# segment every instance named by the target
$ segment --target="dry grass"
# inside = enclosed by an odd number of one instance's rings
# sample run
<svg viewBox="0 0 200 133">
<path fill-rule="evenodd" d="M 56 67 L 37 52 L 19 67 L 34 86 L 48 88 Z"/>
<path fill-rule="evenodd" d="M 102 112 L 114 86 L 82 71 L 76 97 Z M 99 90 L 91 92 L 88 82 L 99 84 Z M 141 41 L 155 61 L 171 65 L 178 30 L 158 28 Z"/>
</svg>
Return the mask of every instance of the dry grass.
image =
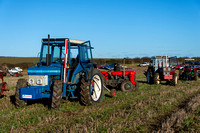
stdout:
<svg viewBox="0 0 200 133">
<path fill-rule="evenodd" d="M 136 66 L 135 70 L 139 71 L 137 77 L 140 82 L 140 86 L 138 92 L 123 93 L 119 91 L 117 92 L 117 96 L 113 98 L 107 97 L 105 94 L 103 101 L 99 104 L 92 106 L 81 106 L 78 101 L 71 102 L 63 100 L 59 111 L 53 110 L 49 110 L 45 103 L 40 101 L 26 107 L 17 109 L 12 102 L 13 98 L 15 82 L 18 78 L 12 77 L 13 78 L 6 77 L 7 82 L 11 85 L 9 87 L 11 90 L 7 94 L 7 96 L 0 99 L 0 129 L 4 132 L 146 132 L 169 131 L 176 131 L 171 128 L 172 126 L 179 127 L 178 130 L 184 131 L 183 125 L 185 119 L 189 118 L 198 107 L 199 101 L 198 101 L 200 90 L 199 81 L 185 82 L 181 82 L 175 87 L 163 84 L 158 86 L 146 84 L 144 76 L 142 74 L 145 68 L 137 68 Z M 27 78 L 26 74 L 25 78 Z"/>
</svg>

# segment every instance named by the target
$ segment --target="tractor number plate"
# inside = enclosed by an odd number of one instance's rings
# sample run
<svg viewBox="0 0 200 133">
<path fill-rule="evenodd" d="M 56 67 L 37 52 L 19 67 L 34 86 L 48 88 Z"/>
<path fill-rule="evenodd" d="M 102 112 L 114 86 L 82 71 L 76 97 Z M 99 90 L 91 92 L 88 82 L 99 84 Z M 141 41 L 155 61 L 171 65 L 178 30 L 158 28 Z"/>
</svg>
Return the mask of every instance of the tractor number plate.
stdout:
<svg viewBox="0 0 200 133">
<path fill-rule="evenodd" d="M 32 95 L 22 95 L 22 98 L 32 98 Z"/>
</svg>

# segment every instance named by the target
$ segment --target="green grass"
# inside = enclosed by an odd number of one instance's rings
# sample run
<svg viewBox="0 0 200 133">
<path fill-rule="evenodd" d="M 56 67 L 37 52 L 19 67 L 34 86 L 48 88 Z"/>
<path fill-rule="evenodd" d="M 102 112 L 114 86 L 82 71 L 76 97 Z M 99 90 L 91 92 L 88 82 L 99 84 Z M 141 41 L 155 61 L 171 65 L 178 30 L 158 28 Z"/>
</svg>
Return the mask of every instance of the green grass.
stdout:
<svg viewBox="0 0 200 133">
<path fill-rule="evenodd" d="M 53 132 L 71 129 L 71 130 L 75 129 L 78 131 L 85 129 L 89 131 L 100 132 L 112 132 L 114 129 L 118 131 L 125 132 L 150 132 L 153 127 L 151 127 L 150 123 L 157 124 L 159 120 L 165 120 L 165 115 L 178 109 L 180 104 L 185 101 L 184 100 L 189 98 L 200 92 L 196 87 L 200 82 L 200 81 L 195 82 L 191 82 L 181 82 L 175 87 L 167 85 L 150 85 L 145 83 L 141 83 L 138 91 L 134 92 L 124 93 L 120 91 L 117 91 L 117 96 L 113 98 L 108 97 L 104 96 L 103 100 L 98 104 L 94 106 L 84 106 L 80 105 L 78 101 L 71 102 L 66 100 L 62 101 L 60 110 L 51 110 L 47 107 L 40 103 L 36 103 L 28 106 L 24 108 L 16 108 L 10 101 L 9 97 L 5 97 L 0 100 L 0 128 L 2 132 L 8 132 L 12 129 L 17 132 L 20 132 L 23 128 L 23 131 L 30 131 L 34 130 L 34 132 Z M 187 128 L 193 125 L 192 119 L 185 120 Z M 137 79 L 143 78 L 143 75 L 139 75 Z M 13 91 L 15 87 L 10 87 L 11 91 Z M 104 90 L 104 94 L 110 94 Z M 199 114 L 200 110 L 196 112 Z"/>
</svg>

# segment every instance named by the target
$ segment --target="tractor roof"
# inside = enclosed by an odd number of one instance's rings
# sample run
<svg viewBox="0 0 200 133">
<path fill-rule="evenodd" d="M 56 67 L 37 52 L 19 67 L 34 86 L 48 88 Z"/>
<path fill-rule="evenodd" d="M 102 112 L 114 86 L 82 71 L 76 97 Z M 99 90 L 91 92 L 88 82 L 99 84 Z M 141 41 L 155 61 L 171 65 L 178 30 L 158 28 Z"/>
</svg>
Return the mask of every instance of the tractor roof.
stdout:
<svg viewBox="0 0 200 133">
<path fill-rule="evenodd" d="M 183 59 L 186 61 L 194 61 L 195 59 L 190 58 L 188 59 Z"/>
<path fill-rule="evenodd" d="M 70 44 L 75 46 L 80 44 L 84 44 L 87 45 L 87 41 L 78 40 L 74 39 L 64 38 L 50 38 L 50 43 L 63 43 L 64 44 L 66 39 L 69 39 Z M 48 38 L 43 38 L 42 41 L 42 43 L 48 43 Z"/>
<path fill-rule="evenodd" d="M 169 58 L 169 56 L 152 56 L 151 59 L 162 59 L 163 57 L 166 58 L 166 57 Z"/>
</svg>

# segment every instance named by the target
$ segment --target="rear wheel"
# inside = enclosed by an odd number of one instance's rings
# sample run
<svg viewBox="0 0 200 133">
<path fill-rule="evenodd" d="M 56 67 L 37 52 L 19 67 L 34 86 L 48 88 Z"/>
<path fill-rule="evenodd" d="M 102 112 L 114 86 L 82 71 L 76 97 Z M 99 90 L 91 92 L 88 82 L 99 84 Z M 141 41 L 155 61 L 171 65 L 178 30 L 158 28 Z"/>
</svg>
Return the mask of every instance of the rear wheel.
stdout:
<svg viewBox="0 0 200 133">
<path fill-rule="evenodd" d="M 159 73 L 155 73 L 154 78 L 154 84 L 156 84 L 156 85 L 160 84 L 159 77 Z"/>
<path fill-rule="evenodd" d="M 125 81 L 123 81 L 121 85 L 121 90 L 124 92 L 128 92 L 132 91 L 134 87 L 131 81 L 127 80 Z"/>
<path fill-rule="evenodd" d="M 170 82 L 170 83 L 172 86 L 176 86 L 178 82 L 178 78 L 176 73 L 174 73 L 173 76 L 173 78 Z"/>
<path fill-rule="evenodd" d="M 195 70 L 194 73 L 194 80 L 197 81 L 197 75 L 198 77 L 197 73 L 197 70 Z"/>
<path fill-rule="evenodd" d="M 183 78 L 183 70 L 179 70 L 179 80 L 182 80 Z"/>
<path fill-rule="evenodd" d="M 91 81 L 87 81 L 86 79 L 86 75 L 82 75 L 81 83 L 80 88 L 80 102 L 85 105 L 90 105 L 95 104 L 100 102 L 103 92 L 103 87 L 102 76 L 99 70 L 95 69 L 94 68 L 93 73 L 92 79 Z"/>
<path fill-rule="evenodd" d="M 59 109 L 60 107 L 61 100 L 62 96 L 62 81 L 60 80 L 56 80 L 54 81 L 53 92 L 51 106 L 52 109 Z"/>
<path fill-rule="evenodd" d="M 152 76 L 151 71 L 147 71 L 147 77 L 146 75 L 147 81 L 147 83 L 150 84 L 152 83 L 152 79 L 151 74 Z"/>
<path fill-rule="evenodd" d="M 22 87 L 26 87 L 27 85 L 27 80 L 25 79 L 19 79 L 16 86 L 15 101 L 16 108 L 17 107 L 23 107 L 27 105 L 27 100 L 24 100 L 20 99 L 20 88 Z"/>
</svg>

